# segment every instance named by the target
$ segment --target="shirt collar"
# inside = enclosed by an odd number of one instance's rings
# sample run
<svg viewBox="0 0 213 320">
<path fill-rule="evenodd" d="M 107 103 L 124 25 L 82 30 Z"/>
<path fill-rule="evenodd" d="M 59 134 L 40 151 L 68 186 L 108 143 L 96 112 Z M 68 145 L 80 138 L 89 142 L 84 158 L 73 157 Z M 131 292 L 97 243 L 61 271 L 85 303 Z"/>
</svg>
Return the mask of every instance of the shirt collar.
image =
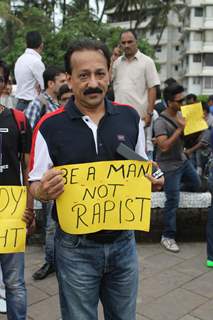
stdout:
<svg viewBox="0 0 213 320">
<path fill-rule="evenodd" d="M 49 95 L 48 94 L 45 90 L 43 93 L 43 94 L 48 102 L 52 105 L 56 106 L 57 107 L 58 107 L 61 105 L 57 102 L 53 101 L 52 97 Z"/>
<path fill-rule="evenodd" d="M 66 105 L 65 104 L 65 109 L 68 113 L 72 120 L 73 119 L 81 118 L 86 115 L 81 113 L 81 112 L 75 104 L 74 99 L 74 97 L 71 97 Z M 105 104 L 106 114 L 110 115 L 117 114 L 119 113 L 117 109 L 118 108 L 115 108 L 111 102 L 111 101 L 106 98 L 105 99 Z"/>
<path fill-rule="evenodd" d="M 25 51 L 25 53 L 30 54 L 36 56 L 40 59 L 41 59 L 41 55 L 36 51 L 35 50 L 30 48 L 26 48 Z"/>
<path fill-rule="evenodd" d="M 140 51 L 138 49 L 136 53 L 134 56 L 131 60 L 131 61 L 136 59 L 137 60 L 138 60 L 140 55 Z M 124 54 L 121 58 L 123 60 L 128 60 L 125 56 Z"/>
</svg>

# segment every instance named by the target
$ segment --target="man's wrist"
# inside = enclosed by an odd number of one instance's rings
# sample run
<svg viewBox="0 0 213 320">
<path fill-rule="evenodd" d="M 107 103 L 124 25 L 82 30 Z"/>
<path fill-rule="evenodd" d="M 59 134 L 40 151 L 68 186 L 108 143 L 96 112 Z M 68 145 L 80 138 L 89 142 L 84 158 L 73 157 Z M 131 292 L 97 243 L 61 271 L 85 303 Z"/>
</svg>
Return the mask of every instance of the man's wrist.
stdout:
<svg viewBox="0 0 213 320">
<path fill-rule="evenodd" d="M 183 132 L 183 128 L 178 127 L 176 130 L 176 131 L 178 134 L 182 134 Z"/>
<path fill-rule="evenodd" d="M 153 115 L 153 111 L 147 111 L 147 116 L 148 114 L 151 118 Z"/>
<path fill-rule="evenodd" d="M 43 202 L 49 202 L 49 199 L 47 199 L 48 195 L 49 194 L 43 195 L 42 193 L 40 185 L 36 188 L 35 194 L 35 198 L 40 201 Z"/>
</svg>

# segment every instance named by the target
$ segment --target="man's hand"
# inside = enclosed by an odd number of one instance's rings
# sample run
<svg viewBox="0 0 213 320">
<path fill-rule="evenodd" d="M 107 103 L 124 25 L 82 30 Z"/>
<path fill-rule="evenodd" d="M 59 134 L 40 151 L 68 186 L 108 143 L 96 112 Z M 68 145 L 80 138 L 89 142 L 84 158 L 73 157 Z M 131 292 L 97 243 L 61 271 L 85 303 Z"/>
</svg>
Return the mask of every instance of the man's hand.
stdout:
<svg viewBox="0 0 213 320">
<path fill-rule="evenodd" d="M 181 129 L 183 132 L 186 125 L 186 121 L 184 117 L 180 114 L 178 114 L 176 118 L 176 120 L 180 129 Z"/>
<path fill-rule="evenodd" d="M 60 194 L 62 194 L 64 190 L 64 184 L 62 175 L 62 171 L 57 170 L 53 168 L 47 171 L 39 182 L 33 182 L 30 187 L 30 189 L 35 198 L 41 201 L 45 202 L 50 200 L 54 200 L 58 198 Z"/>
<path fill-rule="evenodd" d="M 184 154 L 188 157 L 186 158 L 191 158 L 193 151 L 190 149 L 184 149 Z"/>
<path fill-rule="evenodd" d="M 145 176 L 151 181 L 152 185 L 152 190 L 155 191 L 160 191 L 162 188 L 164 184 L 164 176 L 161 176 L 161 177 L 157 179 L 152 176 L 153 175 L 146 174 Z M 159 169 L 159 167 L 157 163 L 153 161 L 152 160 L 152 165 L 158 169 Z"/>
<path fill-rule="evenodd" d="M 148 127 L 151 125 L 152 117 L 150 114 L 146 114 L 146 115 L 143 119 L 143 120 L 145 124 L 145 125 L 143 126 Z"/>
<path fill-rule="evenodd" d="M 35 216 L 34 213 L 34 209 L 32 208 L 26 208 L 22 217 L 22 219 L 26 224 L 27 228 L 29 228 L 33 222 Z"/>
<path fill-rule="evenodd" d="M 35 89 L 37 93 L 37 95 L 40 95 L 41 91 L 41 87 L 39 83 L 37 82 L 36 81 L 35 88 Z"/>
</svg>

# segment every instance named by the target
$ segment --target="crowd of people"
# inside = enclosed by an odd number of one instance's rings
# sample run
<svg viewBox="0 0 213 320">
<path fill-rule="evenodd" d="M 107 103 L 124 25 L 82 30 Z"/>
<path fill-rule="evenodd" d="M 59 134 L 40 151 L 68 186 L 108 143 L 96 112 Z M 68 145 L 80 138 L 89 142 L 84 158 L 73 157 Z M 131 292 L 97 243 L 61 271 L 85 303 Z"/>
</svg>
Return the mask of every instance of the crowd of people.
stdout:
<svg viewBox="0 0 213 320">
<path fill-rule="evenodd" d="M 43 41 L 40 33 L 36 31 L 28 32 L 26 36 L 26 50 L 16 61 L 14 72 L 16 84 L 15 97 L 12 88 L 12 82 L 8 66 L 0 59 L 0 185 L 26 185 L 28 192 L 27 203 L 23 218 L 29 229 L 33 223 L 36 203 L 40 202 L 46 219 L 45 230 L 45 262 L 32 276 L 35 281 L 44 279 L 51 273 L 56 272 L 58 282 L 62 320 L 86 320 L 97 319 L 97 309 L 99 298 L 103 305 L 105 319 L 135 320 L 136 314 L 136 304 L 138 277 L 137 255 L 133 231 L 113 230 L 101 231 L 84 236 L 67 234 L 60 228 L 55 200 L 64 192 L 62 172 L 53 168 L 59 165 L 125 159 L 116 152 L 120 140 L 145 159 L 156 161 L 165 175 L 158 179 L 150 175 L 146 175 L 156 190 L 164 189 L 166 198 L 164 214 L 164 227 L 162 231 L 161 243 L 164 248 L 174 253 L 178 253 L 180 249 L 175 239 L 176 231 L 176 214 L 181 190 L 201 191 L 203 173 L 209 174 L 209 189 L 213 195 L 213 164 L 211 167 L 213 112 L 213 96 L 209 97 L 207 103 L 203 104 L 203 112 L 209 129 L 186 137 L 183 134 L 186 122 L 180 111 L 182 105 L 197 103 L 197 97 L 193 94 L 185 95 L 185 89 L 174 79 L 170 78 L 165 81 L 163 91 L 161 95 L 159 76 L 153 60 L 138 49 L 137 36 L 133 30 L 126 30 L 121 33 L 120 42 L 111 55 L 106 45 L 98 41 L 86 39 L 73 42 L 68 48 L 64 60 L 65 68 L 58 66 L 45 66 L 42 60 Z M 0 310 L 2 301 L 7 304 L 2 307 L 9 320 L 26 320 L 26 290 L 24 280 L 24 253 L 0 254 L 0 264 L 2 271 L 2 281 L 5 285 L 6 295 L 0 293 Z M 207 230 L 207 267 L 213 267 L 213 205 L 209 211 Z M 13 113 L 13 109 L 22 114 L 26 124 L 23 140 Z"/>
</svg>

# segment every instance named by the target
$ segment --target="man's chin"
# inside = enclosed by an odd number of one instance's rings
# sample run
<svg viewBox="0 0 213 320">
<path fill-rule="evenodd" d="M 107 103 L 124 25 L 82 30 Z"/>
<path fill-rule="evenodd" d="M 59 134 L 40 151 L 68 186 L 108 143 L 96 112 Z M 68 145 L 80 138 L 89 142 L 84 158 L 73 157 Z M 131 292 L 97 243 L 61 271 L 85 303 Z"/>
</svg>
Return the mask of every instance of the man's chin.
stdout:
<svg viewBox="0 0 213 320">
<path fill-rule="evenodd" d="M 95 104 L 101 103 L 104 99 L 104 96 L 100 95 L 101 94 L 98 94 L 94 95 L 89 95 L 87 98 L 88 103 Z"/>
<path fill-rule="evenodd" d="M 79 104 L 78 101 L 75 101 L 76 103 L 77 106 L 78 104 L 85 107 L 85 108 L 92 109 L 96 109 L 102 105 L 104 100 L 104 98 L 100 98 L 100 97 L 96 99 L 83 99 L 79 100 Z"/>
</svg>

